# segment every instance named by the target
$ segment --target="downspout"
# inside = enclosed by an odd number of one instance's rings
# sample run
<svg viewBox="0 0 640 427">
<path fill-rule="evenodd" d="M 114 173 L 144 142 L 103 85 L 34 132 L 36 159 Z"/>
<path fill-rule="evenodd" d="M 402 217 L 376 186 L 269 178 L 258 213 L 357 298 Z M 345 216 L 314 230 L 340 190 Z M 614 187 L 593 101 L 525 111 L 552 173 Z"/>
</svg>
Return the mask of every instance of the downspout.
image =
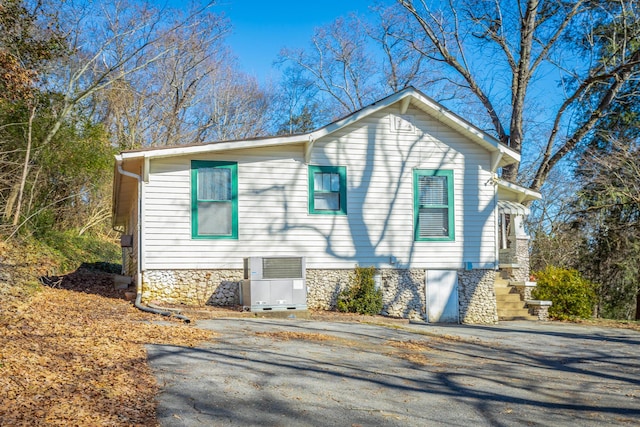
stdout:
<svg viewBox="0 0 640 427">
<path fill-rule="evenodd" d="M 190 323 L 190 319 L 183 315 L 174 313 L 170 311 L 165 311 L 145 306 L 141 304 L 142 290 L 142 274 L 141 270 L 142 252 L 141 226 L 142 210 L 142 177 L 134 173 L 127 171 L 122 168 L 122 158 L 116 157 L 117 170 L 121 175 L 136 179 L 138 186 L 138 197 L 137 222 L 136 227 L 138 247 L 138 254 L 136 266 L 136 298 L 134 302 L 135 307 L 142 311 L 170 317 L 172 316 L 182 320 L 186 323 Z"/>
</svg>

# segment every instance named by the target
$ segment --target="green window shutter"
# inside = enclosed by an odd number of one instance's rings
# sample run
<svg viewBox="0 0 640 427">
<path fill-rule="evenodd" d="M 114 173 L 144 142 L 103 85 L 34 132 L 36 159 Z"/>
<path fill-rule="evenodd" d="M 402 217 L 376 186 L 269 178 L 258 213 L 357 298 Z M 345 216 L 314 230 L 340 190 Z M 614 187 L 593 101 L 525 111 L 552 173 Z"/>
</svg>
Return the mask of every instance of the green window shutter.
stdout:
<svg viewBox="0 0 640 427">
<path fill-rule="evenodd" d="M 237 163 L 233 162 L 213 161 L 195 161 L 191 161 L 192 226 L 192 239 L 238 239 L 238 216 Z"/>
<path fill-rule="evenodd" d="M 308 169 L 309 173 L 309 214 L 347 215 L 346 167 L 342 166 L 319 166 L 309 165 Z"/>
<path fill-rule="evenodd" d="M 451 241 L 455 240 L 454 225 L 453 182 L 453 170 L 414 170 L 414 236 L 416 241 Z"/>
</svg>

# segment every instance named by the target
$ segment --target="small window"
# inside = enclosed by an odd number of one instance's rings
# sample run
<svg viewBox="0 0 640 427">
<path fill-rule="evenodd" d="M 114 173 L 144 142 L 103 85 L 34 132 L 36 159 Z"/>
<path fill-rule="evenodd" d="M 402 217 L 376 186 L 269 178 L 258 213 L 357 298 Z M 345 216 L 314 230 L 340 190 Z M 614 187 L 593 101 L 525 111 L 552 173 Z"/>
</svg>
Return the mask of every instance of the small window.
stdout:
<svg viewBox="0 0 640 427">
<path fill-rule="evenodd" d="M 314 214 L 333 214 L 344 215 L 347 213 L 346 200 L 346 168 L 339 166 L 309 166 L 309 213 Z"/>
<path fill-rule="evenodd" d="M 192 205 L 192 238 L 218 238 L 237 239 L 238 233 L 237 163 L 233 162 L 209 161 L 191 161 Z"/>
<path fill-rule="evenodd" d="M 414 228 L 416 241 L 454 241 L 453 175 L 453 171 L 431 170 L 414 170 Z"/>
</svg>

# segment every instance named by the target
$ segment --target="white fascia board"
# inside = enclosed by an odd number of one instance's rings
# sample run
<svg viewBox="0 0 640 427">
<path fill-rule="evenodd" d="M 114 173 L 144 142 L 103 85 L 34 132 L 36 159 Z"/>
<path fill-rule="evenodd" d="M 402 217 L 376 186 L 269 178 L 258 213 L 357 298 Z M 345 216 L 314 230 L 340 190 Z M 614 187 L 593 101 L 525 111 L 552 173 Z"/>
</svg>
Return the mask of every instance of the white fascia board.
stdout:
<svg viewBox="0 0 640 427">
<path fill-rule="evenodd" d="M 495 179 L 499 190 L 507 191 L 518 194 L 519 201 L 523 202 L 542 199 L 541 193 L 525 187 L 515 184 L 499 178 Z"/>
<path fill-rule="evenodd" d="M 311 142 L 331 134 L 368 116 L 401 101 L 400 110 L 407 108 L 412 101 L 424 112 L 466 136 L 474 142 L 491 152 L 500 151 L 503 155 L 498 166 L 504 166 L 520 161 L 520 154 L 516 151 L 503 145 L 499 141 L 442 106 L 413 88 L 407 88 L 373 104 L 342 119 L 309 133 L 292 136 L 223 142 L 200 145 L 128 152 L 121 153 L 122 159 L 137 158 L 154 158 L 187 155 L 242 149 L 304 143 L 311 146 Z"/>
<path fill-rule="evenodd" d="M 209 153 L 223 151 L 265 147 L 301 143 L 308 141 L 308 136 L 304 135 L 297 135 L 289 137 L 270 138 L 224 142 L 190 146 L 178 147 L 174 147 L 163 149 L 129 152 L 124 152 L 120 154 L 122 159 L 144 158 L 156 158 Z"/>
<path fill-rule="evenodd" d="M 309 134 L 312 139 L 315 140 L 335 132 L 347 126 L 360 120 L 365 117 L 383 109 L 403 99 L 411 96 L 415 96 L 415 90 L 405 89 L 369 106 L 346 117 L 323 127 Z"/>
</svg>

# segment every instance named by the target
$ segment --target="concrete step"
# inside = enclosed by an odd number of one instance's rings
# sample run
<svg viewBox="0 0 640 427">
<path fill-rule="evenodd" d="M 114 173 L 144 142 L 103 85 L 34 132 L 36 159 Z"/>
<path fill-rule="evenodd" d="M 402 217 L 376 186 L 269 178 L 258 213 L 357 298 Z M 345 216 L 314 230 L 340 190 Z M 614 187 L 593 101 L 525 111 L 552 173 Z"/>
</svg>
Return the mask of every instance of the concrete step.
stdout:
<svg viewBox="0 0 640 427">
<path fill-rule="evenodd" d="M 525 317 L 529 316 L 534 317 L 529 314 L 528 310 L 524 308 L 504 309 L 498 308 L 497 313 L 499 318 L 502 317 L 516 317 L 521 316 L 519 317 L 525 316 Z"/>
<path fill-rule="evenodd" d="M 506 303 L 511 302 L 519 302 L 517 303 L 523 302 L 519 294 L 503 294 L 501 295 L 496 295 L 496 300 L 499 305 L 502 302 Z"/>
<path fill-rule="evenodd" d="M 509 280 L 504 278 L 498 277 L 497 276 L 494 280 L 494 286 L 497 287 L 504 287 L 509 286 Z"/>
<path fill-rule="evenodd" d="M 515 295 L 520 296 L 520 294 L 515 288 L 511 287 L 507 288 L 494 288 L 495 292 L 496 290 L 496 295 Z"/>
<path fill-rule="evenodd" d="M 498 302 L 497 307 L 498 311 L 503 310 L 515 310 L 524 309 L 526 310 L 525 302 L 523 301 L 517 300 L 519 301 L 504 301 Z"/>
<path fill-rule="evenodd" d="M 498 320 L 501 321 L 538 321 L 538 317 L 530 315 L 526 314 L 528 315 L 505 316 L 498 316 Z"/>
</svg>

